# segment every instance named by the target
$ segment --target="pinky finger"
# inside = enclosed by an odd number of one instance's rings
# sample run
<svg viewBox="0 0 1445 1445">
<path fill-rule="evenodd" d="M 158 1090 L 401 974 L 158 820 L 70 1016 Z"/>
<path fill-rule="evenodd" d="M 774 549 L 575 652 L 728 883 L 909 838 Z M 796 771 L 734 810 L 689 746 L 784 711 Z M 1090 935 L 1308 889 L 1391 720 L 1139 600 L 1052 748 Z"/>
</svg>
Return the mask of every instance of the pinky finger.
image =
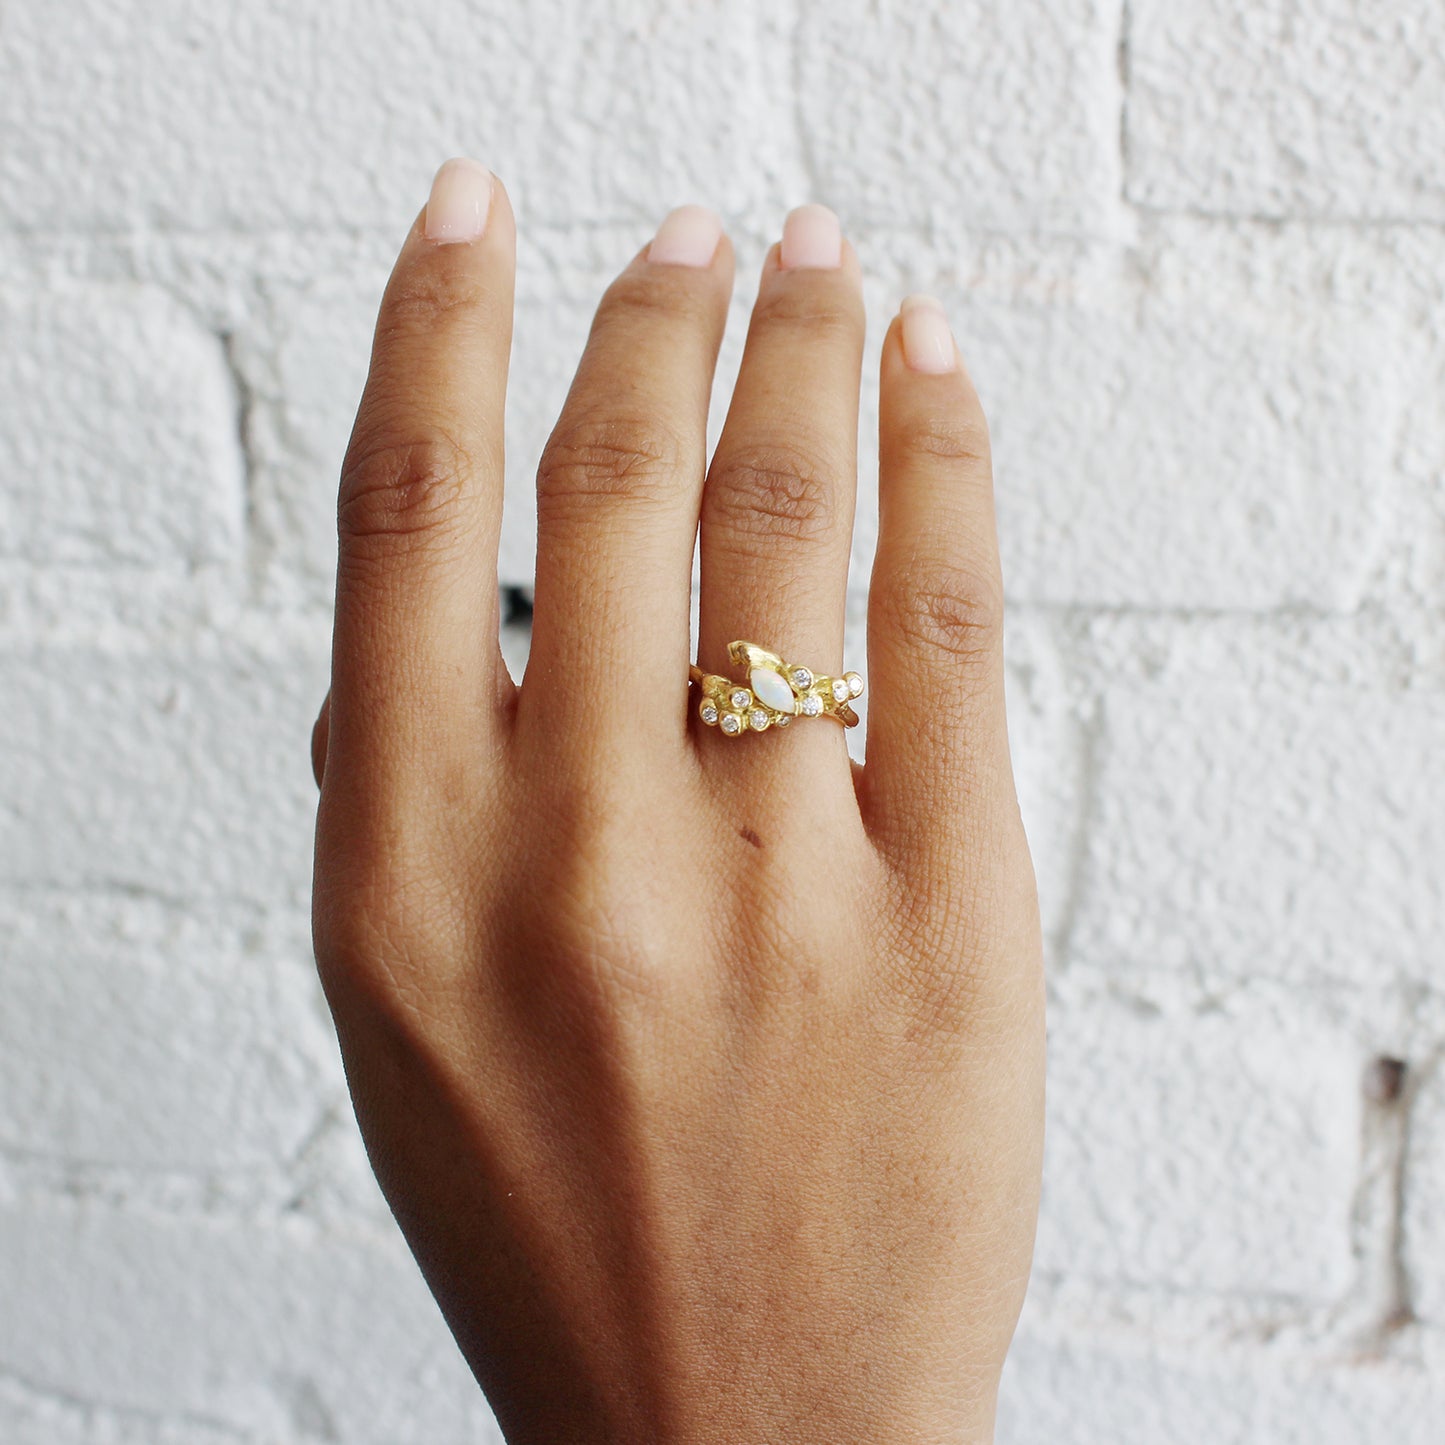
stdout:
<svg viewBox="0 0 1445 1445">
<path fill-rule="evenodd" d="M 909 297 L 885 337 L 880 374 L 879 538 L 869 596 L 868 647 L 870 690 L 864 797 L 868 826 L 883 851 L 945 865 L 965 855 L 964 840 L 992 830 L 1002 804 L 1016 817 L 1004 712 L 1001 579 L 987 422 L 940 305 L 929 297 Z"/>
</svg>

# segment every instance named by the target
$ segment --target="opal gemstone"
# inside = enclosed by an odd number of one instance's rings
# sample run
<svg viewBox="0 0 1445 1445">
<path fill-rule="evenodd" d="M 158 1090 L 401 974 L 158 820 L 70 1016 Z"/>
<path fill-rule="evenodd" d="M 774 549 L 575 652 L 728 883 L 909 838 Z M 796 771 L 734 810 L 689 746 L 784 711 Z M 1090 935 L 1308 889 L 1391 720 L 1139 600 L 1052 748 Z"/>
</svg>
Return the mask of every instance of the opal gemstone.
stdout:
<svg viewBox="0 0 1445 1445">
<path fill-rule="evenodd" d="M 752 691 L 756 698 L 774 711 L 792 714 L 796 706 L 793 690 L 786 679 L 776 671 L 763 667 L 755 667 L 750 670 L 749 679 Z"/>
</svg>

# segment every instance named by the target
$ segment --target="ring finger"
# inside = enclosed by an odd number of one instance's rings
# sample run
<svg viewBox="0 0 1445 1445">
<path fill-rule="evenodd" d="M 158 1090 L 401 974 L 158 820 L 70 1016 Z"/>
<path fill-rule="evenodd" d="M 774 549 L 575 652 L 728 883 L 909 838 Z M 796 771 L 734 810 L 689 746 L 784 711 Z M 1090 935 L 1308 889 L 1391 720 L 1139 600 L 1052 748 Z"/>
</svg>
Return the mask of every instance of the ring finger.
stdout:
<svg viewBox="0 0 1445 1445">
<path fill-rule="evenodd" d="M 753 641 L 819 673 L 841 673 L 845 602 L 856 487 L 856 447 L 864 321 L 859 264 L 831 210 L 807 205 L 789 214 L 780 243 L 767 256 L 734 395 L 704 488 L 700 529 L 701 578 L 699 664 L 704 671 L 740 676 L 726 649 L 735 638 Z M 836 723 L 822 719 L 796 728 L 812 740 L 799 745 L 835 763 L 843 751 Z"/>
<path fill-rule="evenodd" d="M 538 469 L 538 555 L 531 651 L 520 696 L 519 722 L 572 730 L 583 728 L 653 741 L 681 740 L 681 716 L 670 709 L 597 709 L 629 665 L 643 660 L 676 678 L 686 672 L 691 565 L 706 454 L 706 419 L 714 366 L 727 314 L 733 257 L 717 216 L 701 208 L 684 206 L 667 219 L 652 242 L 610 286 L 598 309 L 584 355 Z"/>
</svg>

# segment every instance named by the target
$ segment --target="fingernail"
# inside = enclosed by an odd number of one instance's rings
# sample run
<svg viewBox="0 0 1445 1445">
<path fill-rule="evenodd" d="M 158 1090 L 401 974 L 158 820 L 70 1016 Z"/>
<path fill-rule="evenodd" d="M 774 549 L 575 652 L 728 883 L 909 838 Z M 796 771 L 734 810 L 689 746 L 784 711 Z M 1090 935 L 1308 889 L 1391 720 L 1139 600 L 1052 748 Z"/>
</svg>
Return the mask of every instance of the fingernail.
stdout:
<svg viewBox="0 0 1445 1445">
<path fill-rule="evenodd" d="M 674 210 L 663 220 L 648 248 L 647 259 L 651 263 L 701 268 L 711 265 L 722 234 L 722 223 L 717 214 L 706 207 L 698 205 L 684 205 Z"/>
<path fill-rule="evenodd" d="M 821 204 L 807 204 L 792 210 L 786 218 L 782 234 L 779 265 L 784 269 L 832 269 L 840 266 L 842 257 L 842 239 L 839 219 L 833 211 Z"/>
<path fill-rule="evenodd" d="M 478 162 L 465 158 L 453 158 L 444 162 L 435 175 L 425 211 L 424 232 L 426 239 L 441 244 L 463 243 L 477 240 L 484 232 L 490 205 L 492 189 L 492 173 Z"/>
<path fill-rule="evenodd" d="M 909 368 L 920 372 L 938 374 L 954 371 L 957 367 L 956 349 L 942 303 L 935 296 L 915 294 L 905 298 L 900 305 L 902 347 L 905 361 Z"/>
</svg>

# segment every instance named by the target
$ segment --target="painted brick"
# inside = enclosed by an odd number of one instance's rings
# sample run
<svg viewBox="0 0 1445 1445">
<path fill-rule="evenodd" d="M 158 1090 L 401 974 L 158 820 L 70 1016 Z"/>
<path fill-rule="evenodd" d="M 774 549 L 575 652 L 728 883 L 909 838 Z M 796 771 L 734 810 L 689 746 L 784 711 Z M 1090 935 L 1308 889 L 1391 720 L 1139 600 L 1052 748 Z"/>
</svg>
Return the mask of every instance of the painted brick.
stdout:
<svg viewBox="0 0 1445 1445">
<path fill-rule="evenodd" d="M 315 797 L 309 762 L 309 731 L 325 689 L 324 656 L 268 653 L 231 644 L 197 653 L 160 651 L 127 658 L 78 648 L 0 657 L 0 689 L 8 698 L 7 745 L 0 753 L 0 794 L 18 843 L 0 861 L 0 883 L 33 887 L 137 890 L 164 898 L 245 897 L 273 906 L 300 906 L 307 895 Z"/>
<path fill-rule="evenodd" d="M 1059 962 L 1058 951 L 1066 943 L 1087 786 L 1086 729 L 1070 692 L 1062 646 L 1054 631 L 1038 618 L 1012 614 L 1007 620 L 1006 693 L 1011 760 L 1038 889 L 1046 955 L 1051 963 Z"/>
<path fill-rule="evenodd" d="M 1011 1355 L 1001 1396 L 997 1445 L 1054 1445 L 1064 1440 L 1113 1445 L 1370 1445 L 1436 1445 L 1445 1399 L 1438 1375 L 1429 1362 L 1357 1361 L 1324 1366 L 1299 1359 L 1252 1359 L 1250 1350 L 1159 1352 L 1142 1343 L 1103 1335 L 1073 1344 L 1022 1338 Z"/>
<path fill-rule="evenodd" d="M 272 1223 L 172 1217 L 58 1201 L 43 1207 L 14 1206 L 0 1211 L 0 1271 L 7 1283 L 7 1308 L 0 1312 L 0 1374 L 114 1411 L 183 1414 L 259 1438 L 346 1439 L 360 1445 L 414 1445 L 442 1439 L 499 1442 L 487 1409 L 398 1233 L 335 1230 L 323 1235 L 299 1218 Z"/>
<path fill-rule="evenodd" d="M 152 286 L 76 284 L 33 290 L 0 289 L 0 480 L 7 502 L 0 514 L 0 565 L 10 562 L 86 568 L 186 570 L 201 563 L 239 557 L 244 503 L 236 402 L 220 343 L 166 295 Z"/>
<path fill-rule="evenodd" d="M 1282 0 L 1264 6 L 1244 0 L 1131 0 L 1128 26 L 1126 140 L 1128 194 L 1134 201 L 1166 209 L 1266 217 L 1301 215 L 1342 219 L 1439 221 L 1445 218 L 1445 177 L 1438 160 L 1445 149 L 1445 9 L 1417 0 L 1379 0 L 1366 6 L 1345 0 Z"/>
<path fill-rule="evenodd" d="M 1131 312 L 1122 306 L 974 304 L 966 294 L 957 297 L 958 327 L 990 419 L 1006 575 L 1011 597 L 1022 602 L 1185 609 L 1256 610 L 1287 606 L 1348 610 L 1359 603 L 1388 518 L 1382 497 L 1389 400 L 1381 385 L 1388 361 L 1382 339 L 1343 328 L 1296 329 L 1230 312 Z"/>
<path fill-rule="evenodd" d="M 1423 1076 L 1407 1097 L 1410 1124 L 1403 1182 L 1403 1258 L 1413 1311 L 1418 1317 L 1437 1329 L 1445 1328 L 1445 1072 L 1438 1054 L 1424 1063 Z"/>
<path fill-rule="evenodd" d="M 229 1428 L 179 1414 L 167 1417 L 141 1412 L 121 1412 L 97 1408 L 62 1392 L 33 1391 L 16 1382 L 0 1381 L 0 1423 L 7 1445 L 234 1445 L 237 1437 Z M 293 1440 L 274 1439 L 270 1445 L 293 1445 Z"/>
<path fill-rule="evenodd" d="M 1050 1081 L 1044 1198 L 1035 1262 L 1042 1276 L 1085 1280 L 1096 1293 L 1252 1297 L 1323 1304 L 1345 1293 L 1352 1280 L 1350 1217 L 1360 1151 L 1359 1061 L 1349 1040 L 1305 1016 L 1281 1019 L 1241 1008 L 1171 1016 L 1121 1003 L 1072 1008 L 1055 1015 L 1050 1031 Z"/>
<path fill-rule="evenodd" d="M 1270 976 L 1303 985 L 1328 981 L 1431 980 L 1439 975 L 1438 939 L 1445 925 L 1439 861 L 1445 857 L 1445 776 L 1437 764 L 1441 737 L 1445 735 L 1445 694 L 1333 685 L 1272 677 L 1268 659 L 1197 654 L 1183 648 L 1150 680 L 1109 690 L 1075 947 L 1076 957 L 1113 974 L 1161 969 L 1212 982 Z"/>
<path fill-rule="evenodd" d="M 975 0 L 925 8 L 866 0 L 801 0 L 796 50 L 799 121 L 814 186 L 849 222 L 871 225 L 1014 227 L 1037 230 L 1108 229 L 1118 191 L 1117 6 L 1097 0 L 1031 0 L 1002 7 Z"/>
<path fill-rule="evenodd" d="M 425 197 L 432 170 L 449 153 L 476 154 L 506 180 L 521 212 L 534 221 L 657 218 L 672 205 L 704 195 L 735 212 L 802 184 L 786 96 L 785 38 L 767 6 L 628 5 L 620 12 L 566 0 L 542 6 L 440 0 L 421 8 L 372 7 L 362 12 L 343 0 L 296 8 L 273 4 L 249 8 L 243 18 L 173 0 L 118 5 L 80 0 L 58 13 L 42 0 L 24 0 L 6 9 L 7 83 L 0 91 L 0 127 L 35 141 L 7 148 L 0 176 L 0 219 L 12 227 L 263 231 L 291 227 L 345 230 L 378 225 L 400 236 Z"/>
<path fill-rule="evenodd" d="M 25 1160 L 165 1172 L 276 1169 L 299 1152 L 342 1087 L 310 959 L 278 956 L 261 941 L 238 936 L 212 915 L 186 915 L 133 899 L 102 902 L 0 904 L 0 976 L 5 979 L 5 1007 L 0 1012 L 0 1151 L 14 1151 Z"/>
</svg>

